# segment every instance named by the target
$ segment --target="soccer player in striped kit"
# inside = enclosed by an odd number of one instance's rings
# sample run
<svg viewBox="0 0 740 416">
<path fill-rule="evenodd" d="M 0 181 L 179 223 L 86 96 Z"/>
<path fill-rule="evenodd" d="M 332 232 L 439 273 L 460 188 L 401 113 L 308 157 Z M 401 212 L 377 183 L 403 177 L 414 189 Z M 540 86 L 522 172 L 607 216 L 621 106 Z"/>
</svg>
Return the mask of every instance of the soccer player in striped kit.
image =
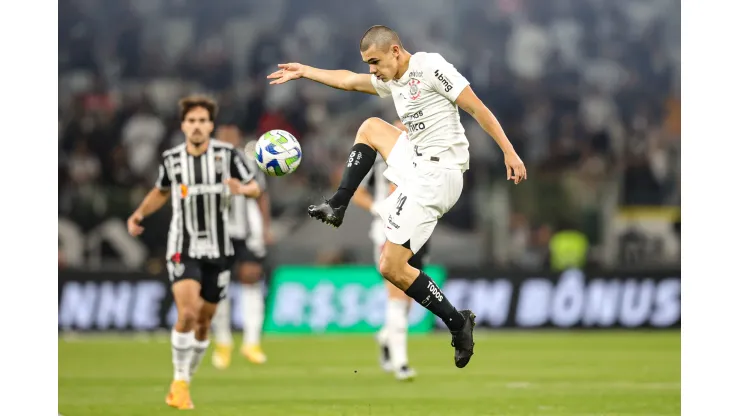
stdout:
<svg viewBox="0 0 740 416">
<path fill-rule="evenodd" d="M 190 383 L 209 345 L 208 334 L 217 305 L 225 296 L 227 283 L 222 272 L 227 269 L 234 254 L 234 247 L 226 228 L 230 211 L 229 204 L 232 194 L 255 198 L 261 194 L 260 187 L 241 156 L 237 153 L 232 145 L 211 138 L 218 109 L 216 102 L 204 96 L 190 96 L 179 101 L 179 110 L 182 130 L 186 138 L 185 142 L 168 150 L 163 153 L 155 186 L 147 195 L 128 220 L 128 232 L 136 237 L 143 232 L 142 221 L 170 200 L 173 212 L 167 240 L 167 267 L 177 311 L 177 319 L 171 334 L 174 375 L 166 401 L 169 406 L 182 410 L 194 408 L 190 393 Z"/>
</svg>

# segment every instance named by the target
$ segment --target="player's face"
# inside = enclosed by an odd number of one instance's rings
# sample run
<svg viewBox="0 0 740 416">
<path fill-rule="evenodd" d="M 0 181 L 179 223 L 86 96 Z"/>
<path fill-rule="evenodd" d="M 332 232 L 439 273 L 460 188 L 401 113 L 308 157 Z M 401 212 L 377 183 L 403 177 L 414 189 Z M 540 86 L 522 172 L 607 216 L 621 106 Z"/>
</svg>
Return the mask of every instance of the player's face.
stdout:
<svg viewBox="0 0 740 416">
<path fill-rule="evenodd" d="M 181 128 L 186 137 L 187 141 L 195 145 L 199 145 L 205 142 L 209 139 L 214 127 L 213 123 L 210 119 L 209 113 L 204 107 L 195 107 L 186 114 L 184 119 L 181 124 Z"/>
<path fill-rule="evenodd" d="M 398 45 L 391 46 L 388 51 L 384 52 L 376 47 L 376 45 L 372 45 L 367 51 L 361 53 L 363 60 L 364 61 L 369 64 L 369 72 L 377 77 L 384 82 L 387 82 L 396 77 L 399 67 L 398 59 L 400 54 L 400 49 Z"/>
</svg>

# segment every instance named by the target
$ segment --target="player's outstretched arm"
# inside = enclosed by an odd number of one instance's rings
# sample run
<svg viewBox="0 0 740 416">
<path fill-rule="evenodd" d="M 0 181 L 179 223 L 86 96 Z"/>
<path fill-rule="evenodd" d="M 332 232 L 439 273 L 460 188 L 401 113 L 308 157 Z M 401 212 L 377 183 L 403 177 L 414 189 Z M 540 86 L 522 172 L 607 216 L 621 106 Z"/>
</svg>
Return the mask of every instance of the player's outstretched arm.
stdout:
<svg viewBox="0 0 740 416">
<path fill-rule="evenodd" d="M 145 197 L 139 206 L 129 218 L 127 222 L 128 231 L 133 236 L 138 236 L 145 230 L 140 224 L 143 219 L 160 209 L 167 201 L 170 196 L 170 190 L 157 187 L 154 187 Z"/>
<path fill-rule="evenodd" d="M 515 185 L 527 179 L 526 167 L 514 149 L 498 120 L 482 101 L 479 99 L 470 86 L 466 86 L 459 95 L 455 102 L 461 108 L 471 115 L 483 129 L 487 133 L 495 140 L 503 152 L 507 169 L 507 180 L 514 180 Z"/>
<path fill-rule="evenodd" d="M 266 77 L 272 80 L 269 85 L 275 85 L 284 83 L 294 79 L 305 78 L 315 81 L 334 88 L 349 91 L 355 91 L 369 94 L 378 95 L 377 91 L 372 84 L 370 74 L 360 74 L 345 70 L 326 70 L 312 67 L 298 63 L 278 64 L 279 69 Z"/>
</svg>

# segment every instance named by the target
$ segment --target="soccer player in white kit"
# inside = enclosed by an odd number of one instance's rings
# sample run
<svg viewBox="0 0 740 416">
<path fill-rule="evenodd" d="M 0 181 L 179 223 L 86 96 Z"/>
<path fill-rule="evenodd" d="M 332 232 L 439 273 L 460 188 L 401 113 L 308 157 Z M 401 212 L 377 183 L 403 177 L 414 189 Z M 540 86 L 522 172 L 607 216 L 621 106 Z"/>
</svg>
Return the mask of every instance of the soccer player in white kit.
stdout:
<svg viewBox="0 0 740 416">
<path fill-rule="evenodd" d="M 457 311 L 427 274 L 407 262 L 427 241 L 440 218 L 457 202 L 463 188 L 463 172 L 467 170 L 469 161 L 468 142 L 460 121 L 458 106 L 473 116 L 479 124 L 497 143 L 503 152 L 508 178 L 517 184 L 526 179 L 526 169 L 494 115 L 477 97 L 464 77 L 439 54 L 422 52 L 412 54 L 405 50 L 396 32 L 385 26 L 372 26 L 360 40 L 360 50 L 363 61 L 369 64 L 369 74 L 360 74 L 345 70 L 323 70 L 297 63 L 279 64 L 279 70 L 269 75 L 271 85 L 301 78 L 305 78 L 339 89 L 362 92 L 392 98 L 398 114 L 408 131 L 404 132 L 378 118 L 370 118 L 360 126 L 337 192 L 322 204 L 309 206 L 308 212 L 310 216 L 336 227 L 341 225 L 345 211 L 354 193 L 380 153 L 389 168 L 384 175 L 398 187 L 377 209 L 383 220 L 387 240 L 382 252 L 379 267 L 382 276 L 440 318 L 451 331 L 455 365 L 459 368 L 465 367 L 473 356 L 475 315 L 469 310 Z"/>
<path fill-rule="evenodd" d="M 393 373 L 396 379 L 402 381 L 411 380 L 416 377 L 416 372 L 409 364 L 407 338 L 408 340 L 408 320 L 410 309 L 410 299 L 405 293 L 386 280 L 388 296 L 386 301 L 385 322 L 376 336 L 376 340 L 380 348 L 380 365 L 384 371 Z M 375 263 L 379 266 L 380 256 L 386 240 L 384 229 L 384 219 L 378 215 L 378 207 L 397 186 L 383 176 L 387 168 L 386 162 L 378 155 L 371 171 L 363 180 L 352 198 L 352 202 L 374 215 L 369 235 L 373 244 L 373 251 Z M 421 270 L 427 263 L 429 242 L 410 258 L 408 262 L 411 266 Z M 405 132 L 405 127 L 398 119 L 393 125 Z"/>
</svg>

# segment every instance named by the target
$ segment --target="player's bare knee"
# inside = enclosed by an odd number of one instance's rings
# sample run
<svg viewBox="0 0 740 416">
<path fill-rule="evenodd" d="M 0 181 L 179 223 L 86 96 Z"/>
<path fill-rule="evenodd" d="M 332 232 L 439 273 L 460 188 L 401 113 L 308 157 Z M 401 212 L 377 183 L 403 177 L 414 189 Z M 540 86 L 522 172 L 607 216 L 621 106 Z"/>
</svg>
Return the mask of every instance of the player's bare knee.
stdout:
<svg viewBox="0 0 740 416">
<path fill-rule="evenodd" d="M 377 117 L 372 117 L 365 120 L 361 125 L 357 133 L 355 142 L 360 142 L 365 143 L 376 149 L 382 146 L 384 139 L 392 137 L 397 137 L 396 130 L 400 135 L 400 131 L 385 121 Z"/>
<path fill-rule="evenodd" d="M 388 124 L 385 121 L 377 117 L 370 117 L 363 122 L 358 130 L 357 135 L 359 137 L 372 137 L 375 132 L 384 124 Z"/>
<path fill-rule="evenodd" d="M 194 327 L 197 323 L 199 319 L 199 312 L 195 305 L 184 305 L 178 308 L 178 320 L 180 324 L 188 329 Z"/>
<path fill-rule="evenodd" d="M 365 120 L 360 127 L 357 133 L 355 143 L 364 143 L 371 147 L 381 154 L 383 158 L 387 158 L 395 144 L 402 131 L 393 125 L 377 117 L 372 117 Z"/>
<path fill-rule="evenodd" d="M 403 262 L 399 259 L 394 259 L 393 257 L 385 255 L 381 257 L 379 264 L 379 270 L 382 276 L 387 280 L 397 286 L 397 282 L 401 281 L 403 270 Z"/>
</svg>

